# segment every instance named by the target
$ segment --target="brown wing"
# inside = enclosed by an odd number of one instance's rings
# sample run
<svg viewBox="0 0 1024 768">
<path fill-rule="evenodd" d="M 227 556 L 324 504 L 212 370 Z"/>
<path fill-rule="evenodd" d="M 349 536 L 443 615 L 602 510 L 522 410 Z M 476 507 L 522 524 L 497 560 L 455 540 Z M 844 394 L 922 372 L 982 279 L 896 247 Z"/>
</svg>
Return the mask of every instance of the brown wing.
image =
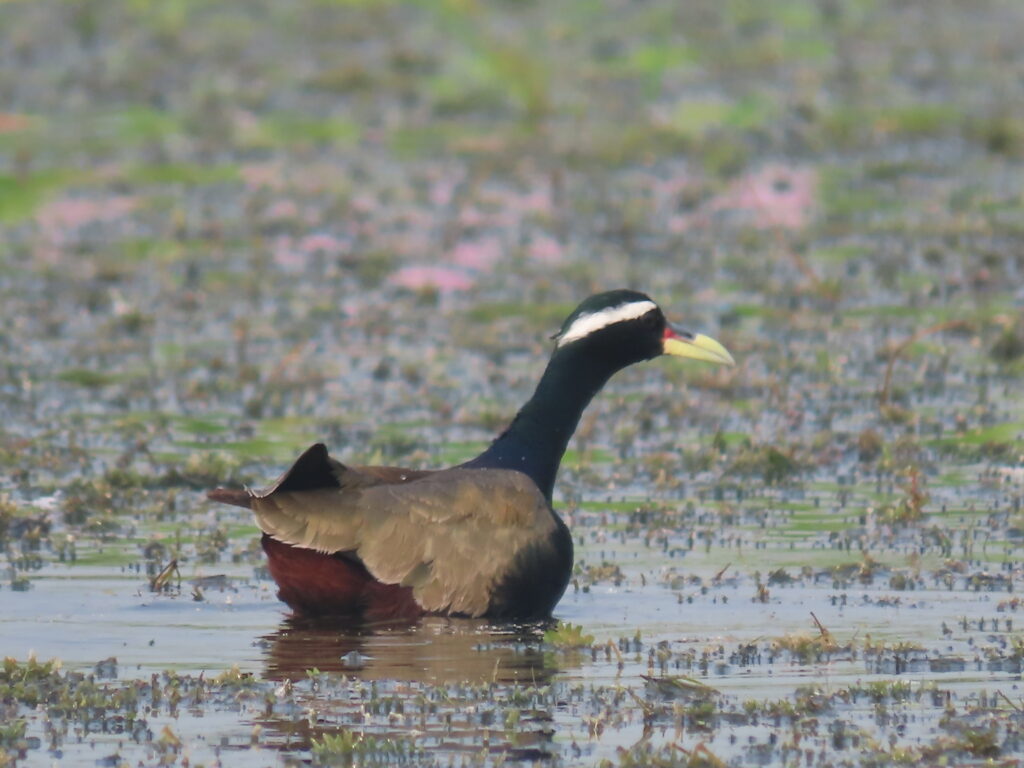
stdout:
<svg viewBox="0 0 1024 768">
<path fill-rule="evenodd" d="M 526 547 L 546 541 L 557 527 L 544 497 L 527 476 L 510 470 L 457 468 L 403 477 L 400 469 L 395 482 L 387 482 L 370 468 L 355 471 L 328 458 L 323 446 L 314 446 L 269 491 L 254 495 L 251 502 L 259 527 L 268 535 L 287 544 L 327 552 L 354 552 L 378 581 L 413 587 L 414 598 L 428 611 L 482 615 L 487 609 L 493 587 L 511 570 L 516 554 Z"/>
</svg>

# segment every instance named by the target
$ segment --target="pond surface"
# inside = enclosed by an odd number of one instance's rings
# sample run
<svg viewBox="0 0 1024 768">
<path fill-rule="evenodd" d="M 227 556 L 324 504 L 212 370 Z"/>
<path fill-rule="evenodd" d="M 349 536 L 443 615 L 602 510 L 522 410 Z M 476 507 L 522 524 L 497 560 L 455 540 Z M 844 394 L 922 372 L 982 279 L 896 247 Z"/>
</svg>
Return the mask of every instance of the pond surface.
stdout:
<svg viewBox="0 0 1024 768">
<path fill-rule="evenodd" d="M 852 759 L 880 759 L 887 740 L 922 748 L 964 749 L 954 738 L 983 740 L 976 750 L 1015 747 L 1022 658 L 1012 563 L 957 560 L 955 568 L 892 568 L 827 546 L 827 532 L 792 546 L 747 530 L 749 552 L 715 543 L 705 551 L 672 550 L 677 534 L 653 553 L 636 534 L 601 542 L 620 516 L 606 511 L 599 522 L 579 512 L 574 529 L 585 542 L 579 560 L 601 557 L 602 567 L 565 596 L 556 614 L 562 625 L 493 626 L 482 620 L 430 618 L 407 625 L 359 626 L 288 618 L 259 567 L 221 563 L 156 595 L 144 575 L 101 567 L 53 564 L 33 578 L 30 592 L 0 591 L 0 646 L 16 657 L 62 658 L 65 668 L 95 674 L 108 689 L 136 689 L 130 739 L 125 739 L 124 711 L 82 713 L 49 754 L 76 761 L 109 754 L 114 764 L 149 753 L 202 762 L 244 752 L 248 759 L 315 759 L 365 762 L 534 761 L 591 764 L 595 761 L 692 759 L 698 744 L 702 759 L 783 761 L 794 746 Z M 29 737 L 45 745 L 60 717 L 26 713 Z M 176 689 L 187 706 L 165 693 L 153 703 L 153 688 Z M 340 734 L 357 735 L 352 743 L 330 742 Z M 953 714 L 970 734 L 950 727 Z M 744 529 L 720 527 L 716 537 Z M 907 549 L 903 543 L 874 556 Z M 792 561 L 822 564 L 796 568 Z M 564 629 L 582 626 L 582 637 Z"/>
</svg>

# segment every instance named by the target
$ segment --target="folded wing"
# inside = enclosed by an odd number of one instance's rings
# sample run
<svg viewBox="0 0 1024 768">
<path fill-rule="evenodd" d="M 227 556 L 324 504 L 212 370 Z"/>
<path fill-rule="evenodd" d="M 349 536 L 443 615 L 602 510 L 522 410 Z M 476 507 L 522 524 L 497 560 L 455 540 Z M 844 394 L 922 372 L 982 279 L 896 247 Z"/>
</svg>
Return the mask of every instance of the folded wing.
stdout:
<svg viewBox="0 0 1024 768">
<path fill-rule="evenodd" d="M 412 587 L 415 599 L 426 611 L 479 615 L 485 614 L 494 587 L 514 569 L 517 554 L 532 547 L 546 545 L 557 524 L 542 494 L 525 474 L 509 470 L 456 468 L 434 472 L 380 471 L 375 468 L 351 469 L 329 458 L 322 444 L 309 449 L 272 488 L 252 495 L 251 506 L 262 531 L 283 543 L 327 553 L 343 553 L 358 558 L 378 581 Z"/>
</svg>

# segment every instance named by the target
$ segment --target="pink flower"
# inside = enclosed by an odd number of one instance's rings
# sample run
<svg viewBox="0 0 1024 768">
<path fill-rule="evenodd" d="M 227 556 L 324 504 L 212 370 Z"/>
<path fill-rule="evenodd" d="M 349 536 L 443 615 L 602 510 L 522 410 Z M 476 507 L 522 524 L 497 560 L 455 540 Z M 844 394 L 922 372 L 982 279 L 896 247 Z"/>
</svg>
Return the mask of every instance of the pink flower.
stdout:
<svg viewBox="0 0 1024 768">
<path fill-rule="evenodd" d="M 26 116 L 14 113 L 0 113 L 0 134 L 9 133 L 15 133 L 27 130 L 32 125 L 32 119 Z"/>
<path fill-rule="evenodd" d="M 692 217 L 685 214 L 675 214 L 669 218 L 667 226 L 669 232 L 676 235 L 681 234 L 689 230 L 693 223 Z"/>
<path fill-rule="evenodd" d="M 360 214 L 368 214 L 380 207 L 379 203 L 375 198 L 368 194 L 361 194 L 352 198 L 350 205 L 353 212 Z"/>
<path fill-rule="evenodd" d="M 348 243 L 332 235 L 324 233 L 316 233 L 305 236 L 299 243 L 298 247 L 300 251 L 309 254 L 320 252 L 330 255 L 337 255 L 345 252 L 348 248 Z"/>
<path fill-rule="evenodd" d="M 532 240 L 529 249 L 529 254 L 532 259 L 539 262 L 549 263 L 554 263 L 560 261 L 564 255 L 564 250 L 562 246 L 556 239 L 546 236 L 538 236 Z"/>
<path fill-rule="evenodd" d="M 444 292 L 469 290 L 475 284 L 475 280 L 467 273 L 458 269 L 447 267 L 427 265 L 412 265 L 399 269 L 388 278 L 388 282 L 392 285 L 413 290 L 435 289 Z"/>
<path fill-rule="evenodd" d="M 466 228 L 481 227 L 487 220 L 479 208 L 467 206 L 460 211 L 458 218 L 458 222 L 462 227 Z"/>
<path fill-rule="evenodd" d="M 488 237 L 480 239 L 459 242 L 450 255 L 450 259 L 454 264 L 476 270 L 488 271 L 501 260 L 503 251 L 501 241 L 496 237 Z"/>
<path fill-rule="evenodd" d="M 811 169 L 800 169 L 781 166 L 768 166 L 754 173 L 746 175 L 736 181 L 722 194 L 710 201 L 708 207 L 711 211 L 732 210 L 751 213 L 753 217 L 752 222 L 758 228 L 802 229 L 808 225 L 815 197 L 816 175 Z"/>
<path fill-rule="evenodd" d="M 295 249 L 293 239 L 288 236 L 279 236 L 273 241 L 272 248 L 272 256 L 275 263 L 286 270 L 296 272 L 302 270 L 306 263 L 305 255 Z"/>
<path fill-rule="evenodd" d="M 553 209 L 553 202 L 551 192 L 548 187 L 535 189 L 513 201 L 513 207 L 525 212 L 544 214 L 550 213 Z"/>
<path fill-rule="evenodd" d="M 44 233 L 59 239 L 69 232 L 94 223 L 109 223 L 124 217 L 136 209 L 139 203 L 137 198 L 128 196 L 101 198 L 65 198 L 56 200 L 46 204 L 36 214 L 37 222 Z"/>
<path fill-rule="evenodd" d="M 273 221 L 286 221 L 296 219 L 300 213 L 298 205 L 293 200 L 282 199 L 275 202 L 268 206 L 264 214 L 264 218 Z"/>
<path fill-rule="evenodd" d="M 280 163 L 270 162 L 249 164 L 242 166 L 239 172 L 242 179 L 248 187 L 255 189 L 262 188 L 280 189 L 285 186 L 284 170 Z"/>
<path fill-rule="evenodd" d="M 458 184 L 458 179 L 444 178 L 436 181 L 430 186 L 429 197 L 430 201 L 434 206 L 441 207 L 446 207 L 451 204 Z"/>
</svg>

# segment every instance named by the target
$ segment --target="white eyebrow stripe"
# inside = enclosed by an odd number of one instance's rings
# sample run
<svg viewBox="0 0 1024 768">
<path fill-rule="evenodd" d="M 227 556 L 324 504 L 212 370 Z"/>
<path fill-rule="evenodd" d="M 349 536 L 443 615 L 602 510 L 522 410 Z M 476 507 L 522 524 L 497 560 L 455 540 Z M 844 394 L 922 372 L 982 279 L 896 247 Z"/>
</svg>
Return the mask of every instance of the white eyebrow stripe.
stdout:
<svg viewBox="0 0 1024 768">
<path fill-rule="evenodd" d="M 558 337 L 557 346 L 559 347 L 587 336 L 592 333 L 615 323 L 638 318 L 657 308 L 656 304 L 648 299 L 608 308 L 578 317 L 566 331 Z"/>
</svg>

